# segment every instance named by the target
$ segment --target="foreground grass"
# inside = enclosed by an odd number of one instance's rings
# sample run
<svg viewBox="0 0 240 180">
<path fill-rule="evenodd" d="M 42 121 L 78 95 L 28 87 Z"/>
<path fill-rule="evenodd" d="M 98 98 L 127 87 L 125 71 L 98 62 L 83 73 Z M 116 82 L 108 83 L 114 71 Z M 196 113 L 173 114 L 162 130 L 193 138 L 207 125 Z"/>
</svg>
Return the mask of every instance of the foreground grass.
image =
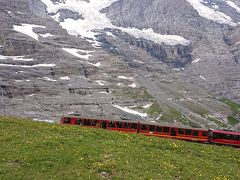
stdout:
<svg viewBox="0 0 240 180">
<path fill-rule="evenodd" d="M 108 131 L 100 129 L 93 129 L 35 122 L 24 120 L 17 120 L 7 117 L 0 117 L 0 179 L 101 179 L 105 178 L 112 179 L 235 179 L 240 179 L 240 150 L 228 147 L 208 145 L 150 137 L 146 137 L 141 135 L 134 135 Z"/>
</svg>

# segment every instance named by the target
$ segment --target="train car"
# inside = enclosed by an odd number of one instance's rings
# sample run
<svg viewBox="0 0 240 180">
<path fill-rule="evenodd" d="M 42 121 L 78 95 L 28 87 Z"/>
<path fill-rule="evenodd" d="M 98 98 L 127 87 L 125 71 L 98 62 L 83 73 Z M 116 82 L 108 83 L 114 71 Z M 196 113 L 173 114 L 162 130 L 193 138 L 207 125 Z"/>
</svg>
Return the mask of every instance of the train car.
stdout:
<svg viewBox="0 0 240 180">
<path fill-rule="evenodd" d="M 219 130 L 209 130 L 197 128 L 181 127 L 165 125 L 159 123 L 151 122 L 145 122 L 134 120 L 121 120 L 107 119 L 100 117 L 94 117 L 72 114 L 63 116 L 60 122 L 62 124 L 75 125 L 79 125 L 84 127 L 99 128 L 130 133 L 137 133 L 142 134 L 148 136 L 153 136 L 160 137 L 190 141 L 205 143 L 211 143 L 225 145 L 229 145 L 237 147 L 240 147 L 240 133 L 238 132 L 227 131 Z"/>
<path fill-rule="evenodd" d="M 208 142 L 208 131 L 204 129 L 196 128 L 179 127 L 175 126 L 163 125 L 159 123 L 143 122 L 141 122 L 140 125 L 139 133 L 149 136 L 165 137 L 166 138 L 178 139 L 182 140 L 200 142 Z"/>
<path fill-rule="evenodd" d="M 208 134 L 208 141 L 211 143 L 225 145 L 233 146 L 238 147 L 240 147 L 240 132 L 225 131 L 221 130 L 217 130 L 209 129 Z"/>
<path fill-rule="evenodd" d="M 174 126 L 163 125 L 159 123 L 147 122 L 142 122 L 134 120 L 129 121 L 125 120 L 104 119 L 100 117 L 95 117 L 72 115 L 65 115 L 67 116 L 63 116 L 61 120 L 61 124 L 78 125 L 85 127 L 101 128 L 105 129 L 118 131 L 132 133 L 138 133 L 149 136 L 154 136 L 168 138 L 184 140 L 190 141 L 201 142 L 208 142 L 208 131 L 203 129 L 191 128 L 185 128 L 181 127 L 181 128 Z"/>
</svg>

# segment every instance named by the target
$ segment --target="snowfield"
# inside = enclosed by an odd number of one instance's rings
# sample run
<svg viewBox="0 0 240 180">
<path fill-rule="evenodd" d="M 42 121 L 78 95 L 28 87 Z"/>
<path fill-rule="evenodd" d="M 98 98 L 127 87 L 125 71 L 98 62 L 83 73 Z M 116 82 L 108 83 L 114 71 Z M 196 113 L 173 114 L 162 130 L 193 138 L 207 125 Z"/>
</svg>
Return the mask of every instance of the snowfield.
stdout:
<svg viewBox="0 0 240 180">
<path fill-rule="evenodd" d="M 65 0 L 65 3 L 59 3 L 53 4 L 51 0 L 41 0 L 47 7 L 48 13 L 56 13 L 51 17 L 55 20 L 58 21 L 63 28 L 67 30 L 69 34 L 77 36 L 81 36 L 83 38 L 88 38 L 94 47 L 101 45 L 96 39 L 95 35 L 99 34 L 98 30 L 102 30 L 106 28 L 118 29 L 131 35 L 137 38 L 144 38 L 153 41 L 157 43 L 163 43 L 167 45 L 175 45 L 180 44 L 185 46 L 189 44 L 189 41 L 180 36 L 174 35 L 163 35 L 155 33 L 152 29 L 142 29 L 142 30 L 135 28 L 125 28 L 114 26 L 111 22 L 111 20 L 106 17 L 106 15 L 101 13 L 100 10 L 109 6 L 119 0 L 91 0 L 88 2 L 84 1 L 70 0 Z M 59 13 L 56 12 L 61 9 L 67 9 L 77 13 L 81 14 L 84 19 L 75 20 L 68 18 L 63 22 L 59 22 L 58 17 L 59 19 Z M 115 37 L 111 32 L 107 32 L 107 35 Z"/>
<path fill-rule="evenodd" d="M 186 0 L 199 14 L 201 16 L 207 19 L 212 20 L 221 24 L 227 24 L 231 26 L 235 26 L 238 24 L 234 22 L 233 22 L 232 18 L 221 12 L 215 9 L 210 8 L 204 5 L 204 0 Z"/>
<path fill-rule="evenodd" d="M 13 27 L 14 30 L 24 34 L 31 37 L 36 40 L 38 41 L 38 39 L 39 35 L 33 32 L 33 28 L 45 28 L 45 26 L 36 25 L 32 24 L 22 24 L 21 26 L 15 25 Z"/>
</svg>

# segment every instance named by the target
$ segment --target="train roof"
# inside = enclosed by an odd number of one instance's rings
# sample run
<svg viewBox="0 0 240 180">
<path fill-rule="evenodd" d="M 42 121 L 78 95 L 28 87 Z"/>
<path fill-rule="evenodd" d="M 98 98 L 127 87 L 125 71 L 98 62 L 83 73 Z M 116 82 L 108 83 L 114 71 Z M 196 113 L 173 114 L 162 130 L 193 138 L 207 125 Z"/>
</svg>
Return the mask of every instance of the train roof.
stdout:
<svg viewBox="0 0 240 180">
<path fill-rule="evenodd" d="M 134 119 L 123 119 L 125 120 L 121 119 L 122 120 L 111 117 L 110 118 L 108 117 L 103 117 L 99 115 L 91 116 L 92 115 L 76 114 L 68 114 L 63 116 L 68 117 L 80 118 L 93 119 L 98 120 L 115 121 L 121 122 L 136 123 L 141 122 L 141 124 L 150 125 L 161 126 L 166 127 L 179 128 L 188 129 L 197 130 L 208 131 L 207 129 L 199 128 L 190 127 L 186 126 L 178 126 L 172 125 L 161 123 L 156 122 L 152 121 L 146 121 Z"/>
<path fill-rule="evenodd" d="M 229 131 L 219 130 L 212 130 L 212 132 L 225 134 L 238 135 L 240 135 L 240 132 Z"/>
</svg>

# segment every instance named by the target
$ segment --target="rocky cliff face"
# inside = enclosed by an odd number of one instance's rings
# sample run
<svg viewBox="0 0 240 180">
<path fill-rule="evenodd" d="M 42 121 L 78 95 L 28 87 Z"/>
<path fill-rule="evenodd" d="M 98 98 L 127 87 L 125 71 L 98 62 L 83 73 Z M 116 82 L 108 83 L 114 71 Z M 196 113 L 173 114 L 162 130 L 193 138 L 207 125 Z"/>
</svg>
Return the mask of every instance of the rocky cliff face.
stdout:
<svg viewBox="0 0 240 180">
<path fill-rule="evenodd" d="M 218 6 L 218 10 L 233 18 L 225 23 L 221 23 L 201 16 L 197 10 L 190 4 L 191 0 L 112 0 L 108 7 L 99 10 L 101 3 L 97 1 L 75 1 L 69 4 L 69 0 L 64 1 L 56 0 L 25 0 L 21 1 L 11 0 L 0 0 L 0 84 L 3 94 L 0 105 L 0 112 L 5 107 L 8 114 L 24 116 L 41 119 L 51 119 L 58 120 L 62 114 L 70 112 L 83 112 L 87 114 L 100 114 L 104 116 L 125 117 L 132 119 L 160 121 L 166 123 L 199 127 L 213 127 L 238 128 L 239 119 L 228 104 L 223 103 L 221 96 L 226 97 L 236 102 L 240 102 L 239 65 L 240 52 L 239 25 L 231 25 L 236 22 L 240 22 L 239 13 L 220 0 L 208 1 L 201 3 L 205 7 L 212 8 Z M 72 3 L 82 3 L 83 9 L 71 6 Z M 234 115 L 236 121 L 230 123 L 228 119 L 229 115 Z M 71 28 L 76 26 L 76 29 L 70 29 L 66 26 L 66 22 L 70 23 Z M 97 13 L 94 20 L 91 15 Z M 103 1 L 107 4 L 111 1 Z M 94 22 L 96 18 L 100 22 Z M 49 8 L 50 3 L 53 8 Z M 88 23 L 89 18 L 92 23 Z"/>
</svg>

